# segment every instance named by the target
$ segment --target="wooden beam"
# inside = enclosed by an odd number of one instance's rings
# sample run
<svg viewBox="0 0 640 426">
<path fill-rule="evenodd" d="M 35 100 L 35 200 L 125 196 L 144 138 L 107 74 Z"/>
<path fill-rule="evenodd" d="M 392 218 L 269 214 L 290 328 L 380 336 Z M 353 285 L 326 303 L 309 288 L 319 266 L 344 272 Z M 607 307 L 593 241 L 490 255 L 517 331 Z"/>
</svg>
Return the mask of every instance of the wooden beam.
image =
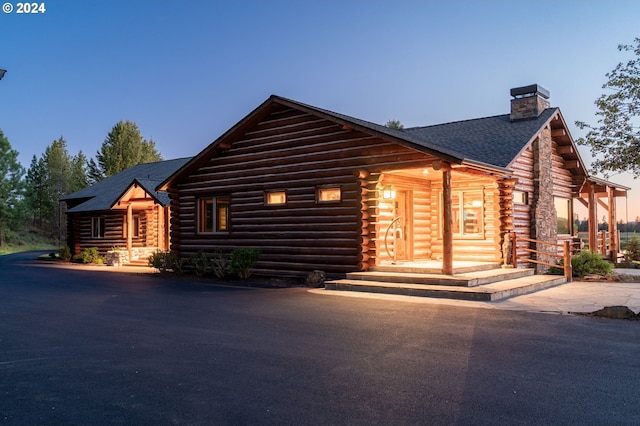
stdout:
<svg viewBox="0 0 640 426">
<path fill-rule="evenodd" d="M 443 164 L 441 167 L 442 172 L 443 196 L 443 255 L 442 272 L 446 275 L 453 275 L 453 243 L 452 220 L 452 193 L 451 170 L 450 168 Z"/>
<path fill-rule="evenodd" d="M 598 197 L 597 201 L 599 205 L 603 207 L 606 211 L 609 211 L 609 206 L 603 201 L 599 198 Z"/>
<path fill-rule="evenodd" d="M 560 154 L 572 154 L 575 152 L 572 145 L 564 145 L 562 146 L 558 146 L 557 151 Z"/>
<path fill-rule="evenodd" d="M 598 253 L 597 240 L 597 204 L 595 190 L 591 184 L 589 194 L 588 211 L 589 216 L 588 219 L 588 240 L 589 250 L 593 253 Z"/>
<path fill-rule="evenodd" d="M 571 169 L 580 169 L 581 167 L 579 160 L 566 160 L 564 164 L 566 168 Z"/>
<path fill-rule="evenodd" d="M 132 230 L 133 220 L 132 210 L 132 206 L 130 203 L 127 208 L 126 236 L 127 238 L 127 249 L 129 257 L 129 263 L 132 259 L 132 234 L 133 234 Z"/>
<path fill-rule="evenodd" d="M 611 255 L 611 259 L 615 264 L 617 261 L 617 255 L 619 251 L 619 247 L 617 227 L 616 218 L 616 205 L 614 195 L 614 188 L 609 187 L 609 200 L 608 219 L 609 241 Z"/>
<path fill-rule="evenodd" d="M 576 198 L 583 206 L 588 208 L 588 202 L 582 198 Z"/>
<path fill-rule="evenodd" d="M 567 136 L 567 133 L 564 128 L 559 128 L 561 129 L 552 129 L 551 132 L 552 137 L 562 137 Z"/>
</svg>

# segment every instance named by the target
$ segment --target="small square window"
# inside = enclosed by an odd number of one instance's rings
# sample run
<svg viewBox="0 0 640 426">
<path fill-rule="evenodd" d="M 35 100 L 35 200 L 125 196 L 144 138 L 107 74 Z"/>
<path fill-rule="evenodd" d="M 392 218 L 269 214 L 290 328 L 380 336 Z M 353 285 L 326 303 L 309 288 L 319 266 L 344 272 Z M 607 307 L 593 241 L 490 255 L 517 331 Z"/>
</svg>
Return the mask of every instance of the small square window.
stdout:
<svg viewBox="0 0 640 426">
<path fill-rule="evenodd" d="M 270 191 L 265 193 L 265 204 L 268 205 L 281 205 L 286 204 L 287 200 L 286 193 L 285 191 Z"/>
<path fill-rule="evenodd" d="M 329 188 L 317 188 L 317 200 L 319 203 L 332 202 L 337 202 L 341 201 L 341 187 L 333 187 Z"/>
<path fill-rule="evenodd" d="M 519 191 L 513 191 L 513 202 L 516 204 L 521 204 L 525 205 L 528 204 L 528 194 L 527 192 Z"/>
</svg>

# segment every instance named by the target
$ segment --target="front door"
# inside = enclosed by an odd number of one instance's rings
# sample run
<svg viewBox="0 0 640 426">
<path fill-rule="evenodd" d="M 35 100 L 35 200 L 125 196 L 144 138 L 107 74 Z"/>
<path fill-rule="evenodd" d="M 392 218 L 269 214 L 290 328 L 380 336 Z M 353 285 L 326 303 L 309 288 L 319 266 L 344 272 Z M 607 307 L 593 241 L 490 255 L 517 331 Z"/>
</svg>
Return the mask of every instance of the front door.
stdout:
<svg viewBox="0 0 640 426">
<path fill-rule="evenodd" d="M 395 210 L 394 214 L 397 219 L 394 229 L 394 247 L 395 261 L 409 261 L 413 260 L 413 223 L 412 219 L 413 215 L 412 200 L 412 196 L 411 191 L 405 190 L 399 190 L 396 192 L 395 205 Z"/>
</svg>

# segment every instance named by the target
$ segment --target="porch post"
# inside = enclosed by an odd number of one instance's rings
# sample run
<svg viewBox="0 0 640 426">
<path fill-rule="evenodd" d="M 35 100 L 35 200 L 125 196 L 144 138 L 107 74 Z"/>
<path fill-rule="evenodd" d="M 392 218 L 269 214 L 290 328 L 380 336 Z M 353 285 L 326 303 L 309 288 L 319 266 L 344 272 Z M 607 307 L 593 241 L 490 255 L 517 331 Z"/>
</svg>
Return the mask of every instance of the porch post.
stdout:
<svg viewBox="0 0 640 426">
<path fill-rule="evenodd" d="M 133 220 L 132 215 L 132 204 L 128 204 L 127 209 L 127 228 L 126 232 L 127 238 L 127 249 L 130 263 L 132 260 L 132 224 Z"/>
<path fill-rule="evenodd" d="M 443 194 L 443 255 L 442 272 L 446 275 L 453 275 L 453 243 L 452 220 L 452 197 L 451 174 L 451 169 L 449 164 L 442 164 Z"/>
<path fill-rule="evenodd" d="M 608 197 L 608 228 L 609 232 L 610 244 L 611 260 L 615 263 L 617 263 L 617 257 L 619 250 L 619 245 L 617 229 L 616 214 L 616 202 L 614 194 L 614 187 L 607 187 Z"/>
<path fill-rule="evenodd" d="M 590 182 L 589 190 L 588 211 L 589 215 L 588 220 L 588 238 L 589 250 L 593 253 L 598 253 L 597 232 L 598 225 L 597 222 L 597 202 L 594 184 Z"/>
</svg>

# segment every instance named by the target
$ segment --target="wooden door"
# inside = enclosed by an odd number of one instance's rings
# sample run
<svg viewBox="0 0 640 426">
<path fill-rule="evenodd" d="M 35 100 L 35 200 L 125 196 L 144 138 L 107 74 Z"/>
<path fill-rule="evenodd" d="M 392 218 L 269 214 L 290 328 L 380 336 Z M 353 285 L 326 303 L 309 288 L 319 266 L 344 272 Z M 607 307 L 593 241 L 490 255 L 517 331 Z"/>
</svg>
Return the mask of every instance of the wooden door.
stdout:
<svg viewBox="0 0 640 426">
<path fill-rule="evenodd" d="M 395 207 L 395 217 L 399 218 L 394 229 L 394 239 L 395 261 L 409 261 L 413 260 L 413 215 L 412 196 L 411 191 L 405 190 L 399 190 L 396 192 Z"/>
</svg>

